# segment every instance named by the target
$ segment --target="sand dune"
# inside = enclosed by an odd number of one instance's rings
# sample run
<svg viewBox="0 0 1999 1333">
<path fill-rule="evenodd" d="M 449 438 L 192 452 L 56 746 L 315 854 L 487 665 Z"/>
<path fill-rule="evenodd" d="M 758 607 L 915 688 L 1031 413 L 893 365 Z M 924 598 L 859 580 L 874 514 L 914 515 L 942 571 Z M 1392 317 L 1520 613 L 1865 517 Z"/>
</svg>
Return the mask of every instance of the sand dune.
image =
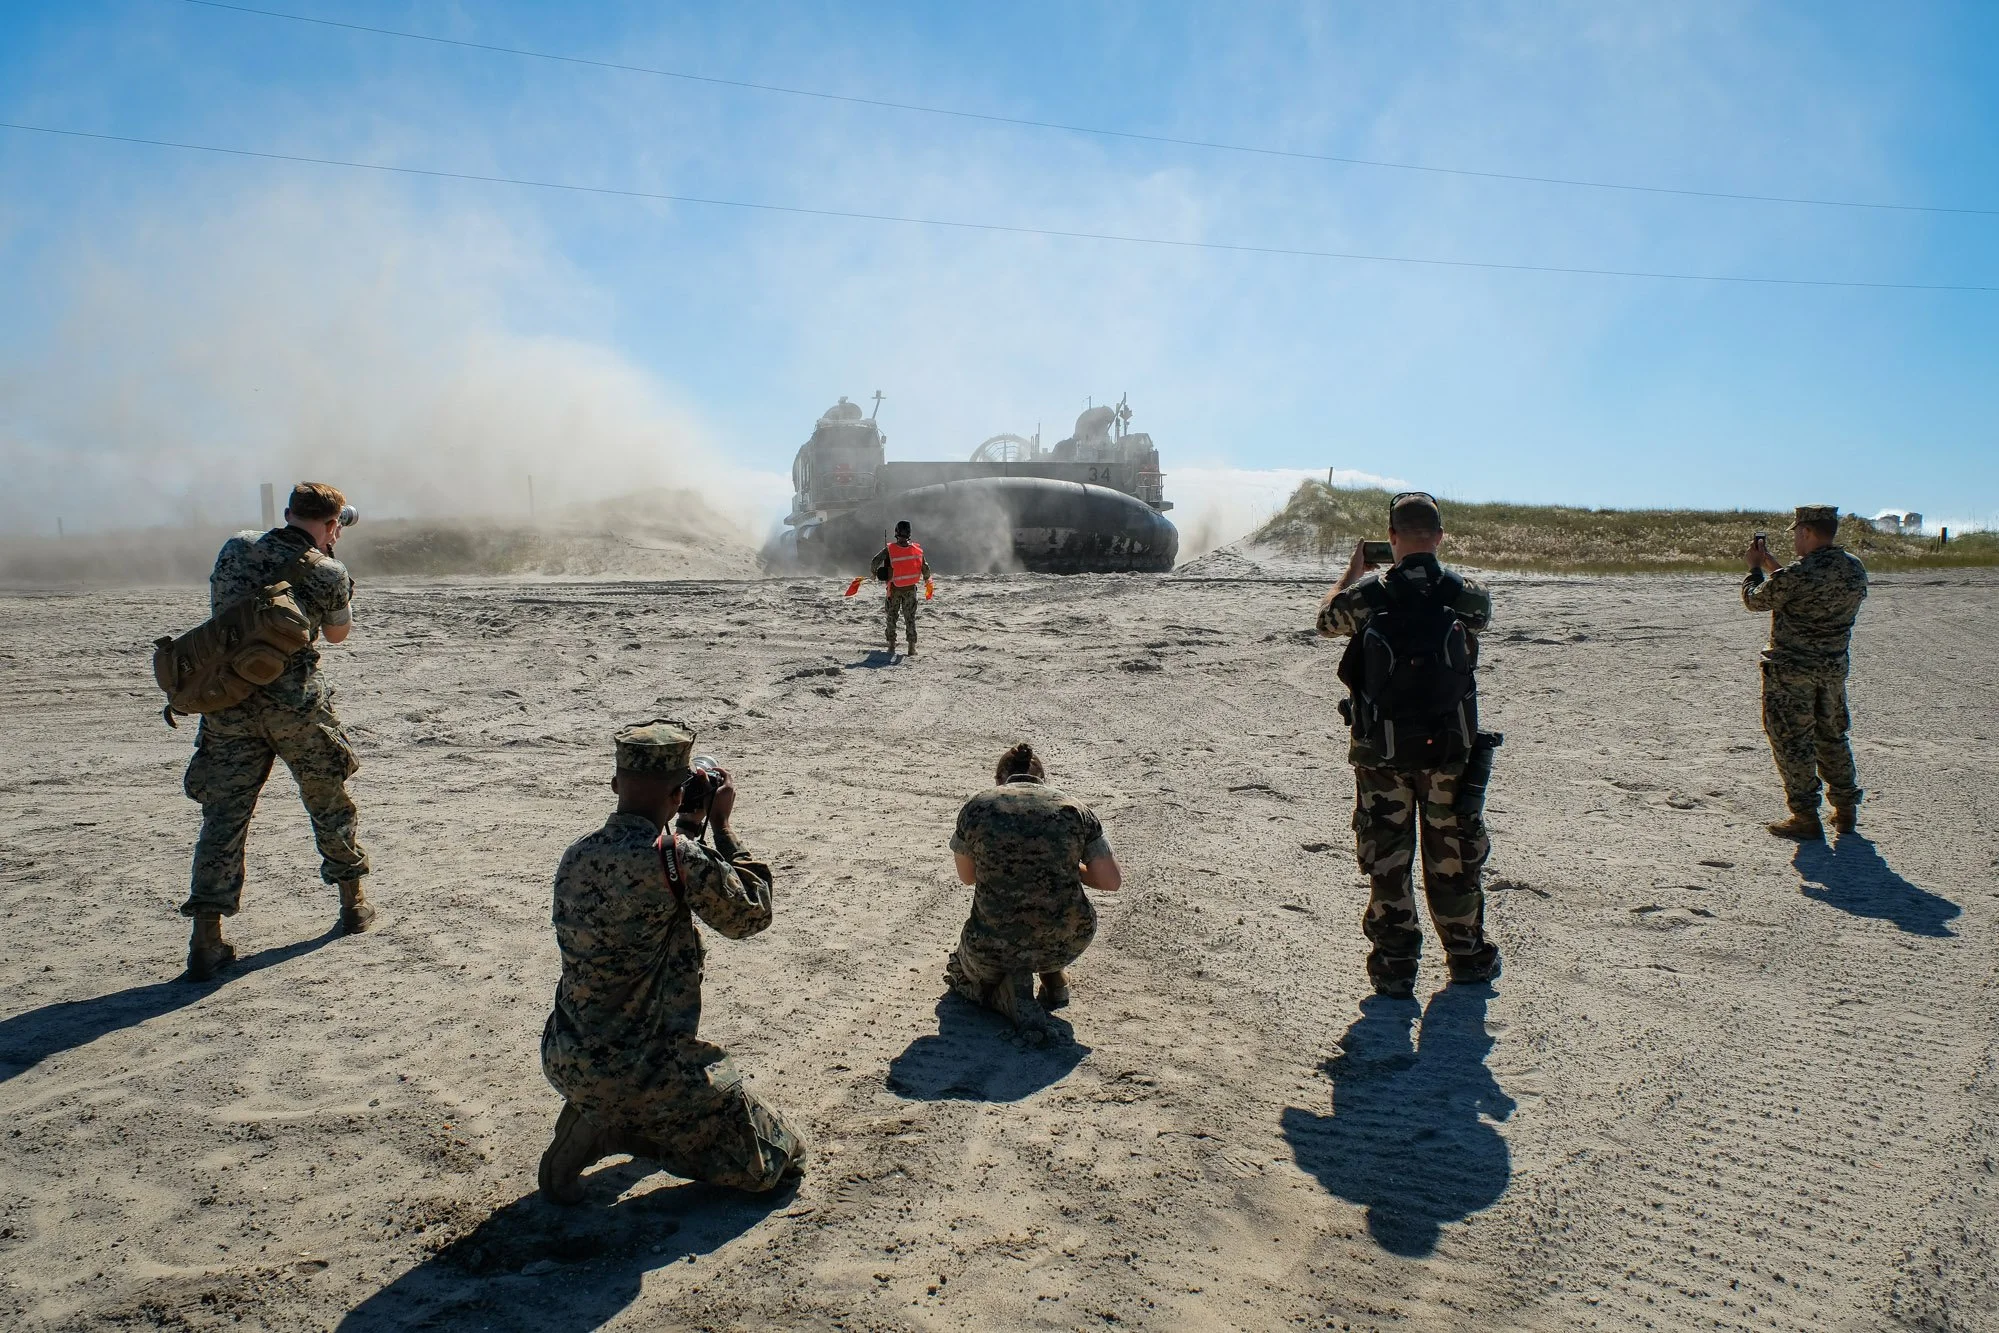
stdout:
<svg viewBox="0 0 1999 1333">
<path fill-rule="evenodd" d="M 1796 850 L 1760 831 L 1779 803 L 1754 699 L 1759 626 L 1724 577 L 1499 580 L 1485 713 L 1509 737 L 1494 785 L 1491 925 L 1507 959 L 1496 987 L 1451 990 L 1428 968 L 1414 1003 L 1367 997 L 1332 647 L 1309 633 L 1322 578 L 1229 551 L 1173 576 L 952 580 L 925 610 L 922 658 L 881 665 L 875 599 L 842 600 L 839 581 L 363 581 L 355 638 L 327 658 L 366 764 L 356 783 L 384 928 L 342 940 L 288 779 L 275 778 L 253 831 L 239 969 L 217 986 L 180 986 L 181 898 L 197 812 L 178 789 L 192 734 L 159 726 L 145 645 L 198 614 L 198 588 L 0 596 L 0 901 L 11 946 L 0 952 L 0 1322 L 17 1328 L 827 1328 L 1973 1329 L 1999 1327 L 1990 1160 L 1994 1133 L 1999 736 L 1993 729 L 1999 581 L 1987 573 L 1883 577 L 1860 623 L 1854 691 L 1865 835 Z M 742 780 L 741 831 L 778 868 L 778 922 L 762 938 L 711 942 L 707 1028 L 816 1144 L 803 1188 L 773 1203 L 746 1201 L 613 1161 L 578 1211 L 541 1206 L 532 1173 L 558 1106 L 535 1053 L 556 970 L 548 879 L 561 847 L 603 819 L 609 727 L 662 712 L 687 717 Z M 1016 737 L 1044 748 L 1056 780 L 1100 812 L 1128 876 L 1074 977 L 1073 1044 L 1030 1052 L 942 993 L 940 970 L 967 903 L 945 852 L 952 814 Z"/>
</svg>

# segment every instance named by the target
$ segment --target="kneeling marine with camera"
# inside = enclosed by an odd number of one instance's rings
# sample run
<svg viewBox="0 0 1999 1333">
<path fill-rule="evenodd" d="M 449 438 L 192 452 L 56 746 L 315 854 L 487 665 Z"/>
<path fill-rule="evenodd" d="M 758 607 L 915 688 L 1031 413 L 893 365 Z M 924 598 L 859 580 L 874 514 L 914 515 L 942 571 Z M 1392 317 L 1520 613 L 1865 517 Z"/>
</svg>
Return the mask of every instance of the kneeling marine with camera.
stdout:
<svg viewBox="0 0 1999 1333">
<path fill-rule="evenodd" d="M 566 1100 L 538 1172 L 541 1195 L 555 1203 L 581 1201 L 580 1174 L 605 1155 L 626 1154 L 656 1161 L 676 1175 L 753 1192 L 773 1190 L 800 1172 L 806 1147 L 786 1123 L 748 1091 L 728 1054 L 699 1037 L 704 953 L 695 918 L 734 940 L 760 933 L 773 919 L 772 872 L 737 841 L 730 826 L 737 793 L 730 776 L 710 759 L 692 756 L 693 735 L 674 720 L 657 720 L 624 728 L 614 736 L 616 809 L 601 829 L 573 843 L 561 859 L 554 883 L 553 916 L 563 967 L 541 1046 L 544 1074 Z M 713 847 L 698 838 L 711 830 Z"/>
</svg>

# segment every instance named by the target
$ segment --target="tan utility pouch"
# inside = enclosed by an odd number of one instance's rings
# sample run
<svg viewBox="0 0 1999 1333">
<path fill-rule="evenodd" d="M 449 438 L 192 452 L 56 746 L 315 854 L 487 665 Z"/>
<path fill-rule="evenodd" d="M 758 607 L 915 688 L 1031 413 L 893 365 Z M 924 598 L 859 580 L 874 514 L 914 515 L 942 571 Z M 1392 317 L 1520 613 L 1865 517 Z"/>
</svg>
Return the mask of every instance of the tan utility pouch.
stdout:
<svg viewBox="0 0 1999 1333">
<path fill-rule="evenodd" d="M 162 716 L 170 726 L 177 726 L 174 716 L 215 712 L 243 702 L 257 689 L 280 678 L 290 658 L 311 642 L 310 624 L 291 594 L 290 582 L 279 582 L 227 606 L 203 624 L 176 638 L 163 637 L 155 641 L 154 668 L 156 680 L 168 698 Z"/>
</svg>

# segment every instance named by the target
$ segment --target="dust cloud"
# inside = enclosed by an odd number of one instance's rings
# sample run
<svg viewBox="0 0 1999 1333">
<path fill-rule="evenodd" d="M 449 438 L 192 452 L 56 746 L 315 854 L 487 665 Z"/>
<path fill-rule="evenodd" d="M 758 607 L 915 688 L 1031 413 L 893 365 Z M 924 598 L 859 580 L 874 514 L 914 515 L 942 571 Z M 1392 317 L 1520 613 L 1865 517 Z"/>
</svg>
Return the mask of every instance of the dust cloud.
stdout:
<svg viewBox="0 0 1999 1333">
<path fill-rule="evenodd" d="M 259 521 L 258 484 L 318 477 L 342 486 L 365 516 L 344 549 L 381 572 L 618 572 L 617 551 L 718 543 L 746 574 L 784 507 L 786 478 L 732 465 L 667 382 L 624 357 L 605 335 L 612 303 L 534 229 L 476 209 L 415 212 L 392 196 L 343 182 L 339 189 L 302 183 L 240 191 L 138 230 L 105 230 L 52 243 L 22 307 L 37 312 L 0 366 L 0 572 L 7 582 L 157 583 L 203 578 L 220 536 Z M 1177 466 L 1166 460 L 1183 562 L 1247 534 L 1277 510 L 1308 470 Z M 1011 567 L 1011 542 L 996 535 L 987 567 Z"/>
<path fill-rule="evenodd" d="M 693 494 L 747 544 L 762 536 L 784 481 L 727 465 L 671 389 L 592 334 L 608 322 L 608 302 L 534 236 L 474 211 L 416 218 L 386 197 L 346 185 L 339 190 L 292 187 L 258 191 L 136 231 L 77 238 L 54 247 L 32 301 L 44 314 L 0 377 L 0 536 L 54 538 L 59 517 L 68 536 L 155 526 L 205 535 L 256 523 L 259 483 L 321 478 L 343 487 L 367 519 L 472 517 L 516 524 L 587 513 L 588 505 L 637 492 Z"/>
<path fill-rule="evenodd" d="M 1278 513 L 1303 481 L 1328 478 L 1328 469 L 1245 469 L 1216 464 L 1175 467 L 1169 455 L 1163 460 L 1167 475 L 1167 496 L 1177 506 L 1171 515 L 1180 531 L 1179 564 L 1184 564 L 1254 533 Z M 1333 468 L 1329 476 L 1341 487 L 1402 487 L 1406 482 L 1353 468 Z"/>
</svg>

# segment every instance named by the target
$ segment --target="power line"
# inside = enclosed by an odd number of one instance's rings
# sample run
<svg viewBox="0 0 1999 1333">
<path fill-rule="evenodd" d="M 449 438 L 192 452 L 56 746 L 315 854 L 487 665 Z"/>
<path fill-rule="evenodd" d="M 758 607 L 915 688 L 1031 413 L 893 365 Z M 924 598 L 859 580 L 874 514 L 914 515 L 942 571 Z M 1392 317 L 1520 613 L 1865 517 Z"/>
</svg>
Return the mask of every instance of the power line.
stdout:
<svg viewBox="0 0 1999 1333">
<path fill-rule="evenodd" d="M 675 194 L 253 150 L 0 121 L 0 128 L 63 137 L 155 147 L 250 159 L 305 164 L 436 179 L 493 184 L 710 207 L 970 231 L 1267 256 L 1308 258 L 1416 266 L 1717 283 L 1832 288 L 1956 292 L 1999 292 L 1995 285 L 1935 284 L 1711 274 L 1544 265 L 1343 252 L 1058 229 L 985 222 L 870 213 Z"/>
<path fill-rule="evenodd" d="M 306 24 L 531 59 L 781 95 L 1012 126 L 1220 152 L 1459 177 L 1671 196 L 1865 210 L 1999 217 L 1999 208 L 1956 207 L 1708 190 L 1471 169 L 1290 150 L 1040 120 L 811 90 L 518 48 L 283 12 L 212 0 L 182 0 L 191 5 Z"/>
</svg>

